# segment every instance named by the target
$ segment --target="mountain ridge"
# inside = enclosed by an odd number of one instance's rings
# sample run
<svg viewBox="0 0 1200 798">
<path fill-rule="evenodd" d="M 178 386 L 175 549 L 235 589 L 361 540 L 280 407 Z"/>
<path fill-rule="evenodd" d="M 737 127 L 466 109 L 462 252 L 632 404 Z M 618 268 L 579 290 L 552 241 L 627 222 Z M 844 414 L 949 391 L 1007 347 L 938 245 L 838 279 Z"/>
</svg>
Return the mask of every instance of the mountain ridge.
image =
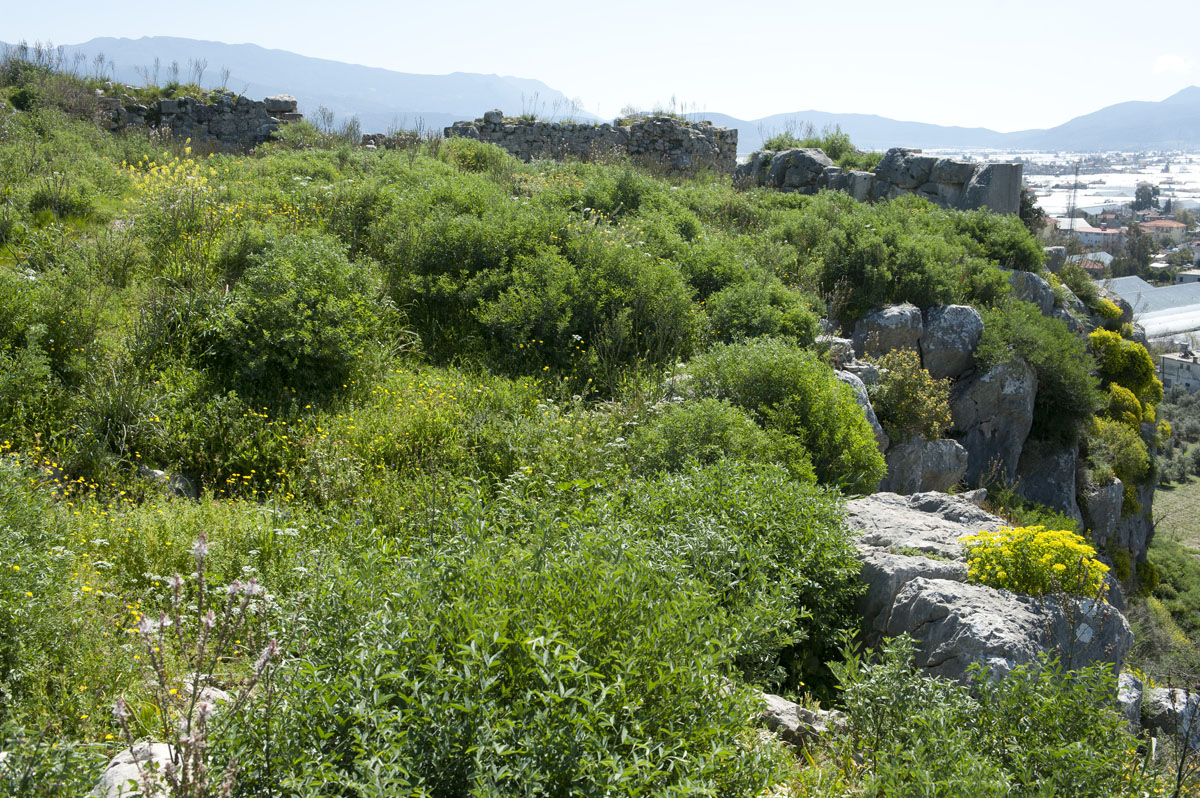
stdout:
<svg viewBox="0 0 1200 798">
<path fill-rule="evenodd" d="M 537 79 L 457 71 L 438 75 L 411 73 L 314 57 L 251 43 L 232 44 L 179 37 L 101 38 L 61 48 L 68 59 L 81 52 L 86 59 L 103 52 L 114 63 L 113 78 L 128 83 L 138 82 L 157 56 L 160 61 L 159 81 L 172 60 L 179 62 L 182 79 L 189 59 L 208 61 L 204 84 L 211 87 L 223 66 L 231 70 L 229 87 L 254 97 L 285 93 L 298 97 L 302 111 L 311 114 L 322 106 L 342 119 L 357 116 L 363 131 L 374 132 L 403 127 L 442 128 L 460 120 L 476 118 L 496 107 L 508 113 L 592 122 L 602 119 L 579 108 L 566 94 Z M 1127 101 L 1110 105 L 1053 127 L 1004 133 L 982 127 L 950 126 L 857 113 L 831 113 L 812 109 L 774 114 L 749 121 L 719 112 L 686 115 L 739 130 L 739 152 L 751 152 L 772 134 L 811 123 L 816 129 L 840 126 L 860 148 L 879 149 L 902 146 L 930 149 L 987 149 L 1072 151 L 1200 149 L 1200 86 L 1189 86 L 1160 101 Z"/>
</svg>

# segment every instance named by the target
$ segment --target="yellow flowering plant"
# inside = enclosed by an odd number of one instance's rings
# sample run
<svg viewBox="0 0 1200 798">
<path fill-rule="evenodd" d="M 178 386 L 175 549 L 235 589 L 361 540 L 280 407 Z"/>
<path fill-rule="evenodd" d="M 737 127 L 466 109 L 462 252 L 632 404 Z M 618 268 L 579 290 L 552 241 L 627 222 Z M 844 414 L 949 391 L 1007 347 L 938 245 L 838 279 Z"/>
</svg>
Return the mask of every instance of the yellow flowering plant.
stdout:
<svg viewBox="0 0 1200 798">
<path fill-rule="evenodd" d="M 1104 590 L 1104 578 L 1110 568 L 1095 558 L 1096 550 L 1079 535 L 1068 530 L 1048 530 L 1041 526 L 1003 527 L 995 531 L 986 530 L 959 538 L 966 551 L 969 581 L 1033 595 L 1061 592 L 1079 596 L 1100 597 Z"/>
</svg>

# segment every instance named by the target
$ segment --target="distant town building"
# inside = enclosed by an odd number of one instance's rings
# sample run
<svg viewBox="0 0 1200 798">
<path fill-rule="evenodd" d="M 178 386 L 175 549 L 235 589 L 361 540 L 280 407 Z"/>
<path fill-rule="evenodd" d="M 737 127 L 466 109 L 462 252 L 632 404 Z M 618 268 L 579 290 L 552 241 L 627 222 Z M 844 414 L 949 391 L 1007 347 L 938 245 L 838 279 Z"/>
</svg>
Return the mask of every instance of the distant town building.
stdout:
<svg viewBox="0 0 1200 798">
<path fill-rule="evenodd" d="M 1200 269 L 1189 269 L 1177 273 L 1175 280 L 1176 284 L 1200 282 Z"/>
<path fill-rule="evenodd" d="M 1075 237 L 1085 246 L 1113 249 L 1125 242 L 1125 232 L 1119 228 L 1095 227 L 1082 218 L 1068 218 L 1058 217 L 1053 220 L 1059 231 Z"/>
<path fill-rule="evenodd" d="M 1191 350 L 1182 346 L 1180 352 L 1160 355 L 1159 374 L 1164 388 L 1180 387 L 1192 392 L 1200 391 L 1200 358 Z"/>
<path fill-rule="evenodd" d="M 1141 229 L 1161 239 L 1169 241 L 1173 244 L 1178 244 L 1182 243 L 1187 229 L 1185 224 L 1169 219 L 1158 219 L 1141 224 Z"/>
</svg>

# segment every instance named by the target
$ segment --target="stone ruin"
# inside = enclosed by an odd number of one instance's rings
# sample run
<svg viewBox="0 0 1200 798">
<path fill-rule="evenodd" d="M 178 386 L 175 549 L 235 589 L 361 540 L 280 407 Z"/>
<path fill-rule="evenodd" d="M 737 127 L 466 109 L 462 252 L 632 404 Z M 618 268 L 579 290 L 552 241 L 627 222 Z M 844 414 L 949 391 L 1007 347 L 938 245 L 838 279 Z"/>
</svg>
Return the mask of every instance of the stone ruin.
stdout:
<svg viewBox="0 0 1200 798">
<path fill-rule="evenodd" d="M 604 124 L 586 124 L 505 118 L 500 110 L 491 110 L 475 121 L 461 121 L 443 130 L 446 137 L 465 137 L 496 144 L 514 156 L 527 162 L 536 158 L 592 160 L 609 155 L 626 155 L 681 171 L 709 169 L 726 174 L 732 173 L 736 165 L 737 151 L 737 131 L 703 122 L 693 122 L 671 116 L 631 117 Z"/>
<path fill-rule="evenodd" d="M 304 117 L 297 111 L 297 100 L 290 95 L 275 95 L 258 101 L 227 91 L 214 93 L 210 102 L 190 97 L 159 99 L 147 107 L 128 96 L 99 98 L 99 107 L 111 131 L 132 127 L 149 126 L 169 132 L 173 136 L 192 139 L 193 144 L 231 151 L 246 150 L 269 140 L 282 124 L 300 120 Z"/>
<path fill-rule="evenodd" d="M 734 171 L 735 180 L 758 186 L 765 186 L 788 192 L 814 194 L 823 189 L 843 191 L 861 202 L 888 200 L 907 194 L 914 194 L 945 208 L 968 210 L 986 207 L 995 213 L 1014 214 L 1019 213 L 1023 168 L 1021 163 L 978 164 L 923 154 L 919 149 L 891 148 L 873 172 L 841 169 L 821 149 L 799 148 L 782 151 L 761 150 L 752 154 L 746 163 L 738 165 Z"/>
</svg>

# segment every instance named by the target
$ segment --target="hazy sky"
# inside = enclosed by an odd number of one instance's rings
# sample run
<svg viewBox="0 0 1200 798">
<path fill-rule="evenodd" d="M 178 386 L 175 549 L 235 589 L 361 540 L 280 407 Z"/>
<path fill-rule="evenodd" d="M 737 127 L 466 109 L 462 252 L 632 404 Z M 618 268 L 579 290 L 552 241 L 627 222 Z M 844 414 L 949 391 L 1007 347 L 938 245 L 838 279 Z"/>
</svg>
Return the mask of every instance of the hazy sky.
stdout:
<svg viewBox="0 0 1200 798">
<path fill-rule="evenodd" d="M 157 0 L 23 2 L 2 0 L 0 40 L 77 44 L 98 36 L 172 35 L 284 49 L 305 55 L 416 73 L 480 72 L 534 78 L 583 101 L 584 109 L 610 117 L 628 103 L 642 108 L 674 101 L 686 111 L 719 111 L 746 119 L 799 110 L 872 113 L 899 119 L 1010 130 L 1058 125 L 1070 118 L 1124 100 L 1159 100 L 1200 80 L 1200 2 L 1189 0 L 1063 2 L 1059 0 L 1012 0 L 1002 3 L 965 0 L 722 3 L 706 0 L 667 3 L 650 0 L 572 0 L 412 2 L 329 1 L 171 3 Z"/>
</svg>

